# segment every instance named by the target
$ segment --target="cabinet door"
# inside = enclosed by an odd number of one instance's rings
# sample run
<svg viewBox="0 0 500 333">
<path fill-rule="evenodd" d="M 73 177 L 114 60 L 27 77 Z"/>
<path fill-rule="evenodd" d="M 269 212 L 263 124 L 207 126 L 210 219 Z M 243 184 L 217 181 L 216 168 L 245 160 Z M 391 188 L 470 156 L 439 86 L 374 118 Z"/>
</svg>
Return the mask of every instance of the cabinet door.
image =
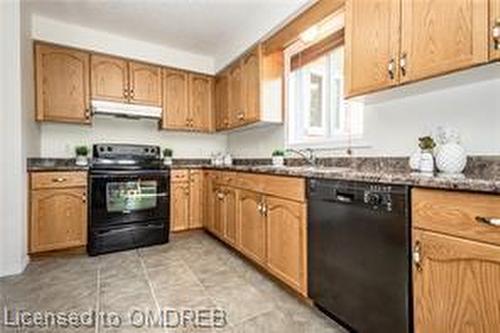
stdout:
<svg viewBox="0 0 500 333">
<path fill-rule="evenodd" d="M 171 182 L 171 196 L 170 200 L 171 204 L 171 211 L 170 228 L 172 232 L 186 230 L 189 228 L 189 213 L 190 195 L 189 182 Z"/>
<path fill-rule="evenodd" d="M 191 127 L 196 130 L 203 131 L 210 131 L 212 127 L 213 92 L 213 79 L 207 76 L 201 75 L 190 74 L 190 109 Z"/>
<path fill-rule="evenodd" d="M 260 117 L 260 84 L 261 80 L 260 71 L 260 48 L 258 47 L 242 59 L 242 77 L 243 113 L 243 122 L 248 123 L 258 121 Z"/>
<path fill-rule="evenodd" d="M 307 294 L 306 287 L 306 209 L 304 204 L 276 198 L 266 198 L 267 213 L 267 258 L 266 263 L 267 267 L 271 272 L 293 288 L 305 295 Z"/>
<path fill-rule="evenodd" d="M 224 194 L 223 189 L 219 186 L 214 187 L 214 194 L 215 198 L 214 205 L 214 228 L 213 232 L 220 238 L 224 238 L 224 218 L 225 214 L 224 203 Z"/>
<path fill-rule="evenodd" d="M 215 125 L 217 130 L 222 130 L 226 129 L 230 126 L 229 119 L 229 87 L 228 83 L 229 79 L 227 74 L 222 74 L 215 78 Z"/>
<path fill-rule="evenodd" d="M 345 35 L 346 51 L 345 55 L 346 93 L 348 97 L 382 89 L 398 84 L 398 73 L 397 68 L 400 40 L 400 0 L 346 0 L 346 22 Z"/>
<path fill-rule="evenodd" d="M 260 209 L 262 202 L 262 195 L 249 191 L 242 190 L 239 193 L 237 209 L 238 213 L 239 244 L 239 248 L 243 253 L 256 262 L 264 265 L 266 258 L 266 220 Z"/>
<path fill-rule="evenodd" d="M 130 94 L 130 103 L 144 105 L 156 106 L 161 107 L 162 103 L 161 94 L 162 96 L 161 68 L 153 65 L 135 62 L 129 62 Z"/>
<path fill-rule="evenodd" d="M 163 88 L 164 92 L 163 107 L 163 114 L 162 127 L 165 129 L 182 129 L 189 128 L 189 103 L 188 105 L 189 97 L 189 89 L 188 72 L 166 69 L 163 73 Z"/>
<path fill-rule="evenodd" d="M 90 123 L 89 72 L 90 57 L 88 53 L 65 48 L 41 44 L 36 44 L 35 48 L 36 56 L 36 119 L 39 121 L 53 121 L 77 123 Z"/>
<path fill-rule="evenodd" d="M 242 109 L 242 72 L 241 67 L 238 63 L 230 69 L 229 74 L 229 122 L 232 127 L 237 126 L 241 123 L 244 117 Z"/>
<path fill-rule="evenodd" d="M 224 190 L 224 238 L 230 245 L 236 246 L 237 242 L 237 193 L 235 189 L 226 187 Z"/>
<path fill-rule="evenodd" d="M 210 171 L 206 171 L 204 177 L 205 186 L 204 193 L 205 201 L 205 205 L 204 220 L 203 218 L 205 228 L 212 232 L 214 232 L 215 211 L 216 201 L 215 183 L 214 179 L 215 177 L 215 173 Z"/>
<path fill-rule="evenodd" d="M 490 21 L 489 40 L 490 60 L 496 60 L 500 59 L 500 0 L 490 0 Z"/>
<path fill-rule="evenodd" d="M 129 91 L 128 90 L 128 62 L 122 59 L 113 57 L 98 55 L 91 55 L 91 93 L 92 99 L 119 102 L 128 102 Z"/>
<path fill-rule="evenodd" d="M 189 229 L 200 228 L 203 226 L 202 219 L 203 215 L 202 192 L 202 171 L 198 170 L 191 170 L 189 182 L 190 182 L 190 216 Z"/>
<path fill-rule="evenodd" d="M 414 251 L 419 246 L 420 266 L 413 266 L 415 332 L 500 332 L 500 247 L 428 232 L 424 231 L 414 230 Z"/>
<path fill-rule="evenodd" d="M 482 63 L 488 61 L 488 44 L 487 40 L 488 30 L 488 0 L 435 0 L 431 1 L 413 0 L 403 0 L 402 5 L 402 20 L 401 81 L 406 82 L 434 76 Z"/>
<path fill-rule="evenodd" d="M 30 253 L 34 253 L 68 248 L 86 245 L 87 239 L 87 208 L 86 197 L 87 189 L 83 187 L 81 188 L 55 189 L 38 190 L 31 192 L 31 215 L 30 238 Z"/>
</svg>

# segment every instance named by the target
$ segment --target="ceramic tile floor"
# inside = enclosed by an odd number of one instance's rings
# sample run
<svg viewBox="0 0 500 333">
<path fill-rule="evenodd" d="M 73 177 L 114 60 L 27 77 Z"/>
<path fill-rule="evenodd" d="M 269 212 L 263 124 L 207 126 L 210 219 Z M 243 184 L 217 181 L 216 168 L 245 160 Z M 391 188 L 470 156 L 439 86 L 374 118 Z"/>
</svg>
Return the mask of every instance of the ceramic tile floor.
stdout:
<svg viewBox="0 0 500 333">
<path fill-rule="evenodd" d="M 0 320 L 12 322 L 14 314 L 22 310 L 50 313 L 62 312 L 66 314 L 72 312 L 83 314 L 93 311 L 97 313 L 115 313 L 95 325 L 90 324 L 79 328 L 70 327 L 30 328 L 12 328 L 0 323 L 0 333 L 20 332 L 138 332 L 224 332 L 254 332 L 258 333 L 291 332 L 309 332 L 313 333 L 344 332 L 337 324 L 315 309 L 305 304 L 221 243 L 202 231 L 173 235 L 171 242 L 164 245 L 94 257 L 80 255 L 40 258 L 31 262 L 22 275 L 0 279 L 1 308 Z M 135 327 L 143 322 L 143 314 L 149 310 L 157 317 L 160 310 L 170 310 L 162 312 L 169 317 L 168 327 Z M 181 315 L 186 315 L 185 325 L 176 326 Z M 194 325 L 191 319 L 194 314 L 199 320 Z M 115 327 L 118 317 L 121 321 L 120 327 Z M 130 314 L 134 314 L 134 322 L 130 321 Z"/>
</svg>

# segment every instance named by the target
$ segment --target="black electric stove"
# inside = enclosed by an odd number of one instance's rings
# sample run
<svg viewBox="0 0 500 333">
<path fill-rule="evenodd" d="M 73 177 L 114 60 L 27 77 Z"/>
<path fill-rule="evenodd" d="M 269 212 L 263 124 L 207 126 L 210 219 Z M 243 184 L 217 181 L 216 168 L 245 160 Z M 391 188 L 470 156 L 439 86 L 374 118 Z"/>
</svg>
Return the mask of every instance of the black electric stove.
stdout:
<svg viewBox="0 0 500 333">
<path fill-rule="evenodd" d="M 159 147 L 146 145 L 110 144 L 96 144 L 93 148 L 93 158 L 90 169 L 89 180 L 90 186 L 89 231 L 88 254 L 94 255 L 165 243 L 169 240 L 169 186 L 170 172 L 168 168 L 163 165 Z"/>
</svg>

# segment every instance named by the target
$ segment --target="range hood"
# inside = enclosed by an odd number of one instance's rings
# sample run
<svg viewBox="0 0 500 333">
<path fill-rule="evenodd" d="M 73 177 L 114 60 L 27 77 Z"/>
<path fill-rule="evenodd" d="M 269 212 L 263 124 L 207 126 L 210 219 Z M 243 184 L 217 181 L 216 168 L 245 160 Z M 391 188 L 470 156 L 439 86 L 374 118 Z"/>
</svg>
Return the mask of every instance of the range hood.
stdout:
<svg viewBox="0 0 500 333">
<path fill-rule="evenodd" d="M 162 108 L 158 107 L 142 105 L 138 105 L 121 103 L 95 100 L 92 100 L 91 103 L 93 114 L 98 115 L 108 115 L 117 117 L 137 119 L 145 118 L 150 119 L 161 119 L 162 113 Z"/>
</svg>

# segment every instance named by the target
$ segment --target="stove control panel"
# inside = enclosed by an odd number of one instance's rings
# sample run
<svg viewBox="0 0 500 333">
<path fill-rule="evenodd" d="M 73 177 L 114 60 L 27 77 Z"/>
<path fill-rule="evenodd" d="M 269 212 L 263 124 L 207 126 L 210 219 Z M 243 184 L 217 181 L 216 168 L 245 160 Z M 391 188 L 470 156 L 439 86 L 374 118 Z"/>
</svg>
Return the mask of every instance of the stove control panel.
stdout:
<svg viewBox="0 0 500 333">
<path fill-rule="evenodd" d="M 148 145 L 139 145 L 117 144 L 95 144 L 93 147 L 93 158 L 110 159 L 132 159 L 130 160 L 139 159 L 161 159 L 160 147 L 156 146 Z"/>
</svg>

